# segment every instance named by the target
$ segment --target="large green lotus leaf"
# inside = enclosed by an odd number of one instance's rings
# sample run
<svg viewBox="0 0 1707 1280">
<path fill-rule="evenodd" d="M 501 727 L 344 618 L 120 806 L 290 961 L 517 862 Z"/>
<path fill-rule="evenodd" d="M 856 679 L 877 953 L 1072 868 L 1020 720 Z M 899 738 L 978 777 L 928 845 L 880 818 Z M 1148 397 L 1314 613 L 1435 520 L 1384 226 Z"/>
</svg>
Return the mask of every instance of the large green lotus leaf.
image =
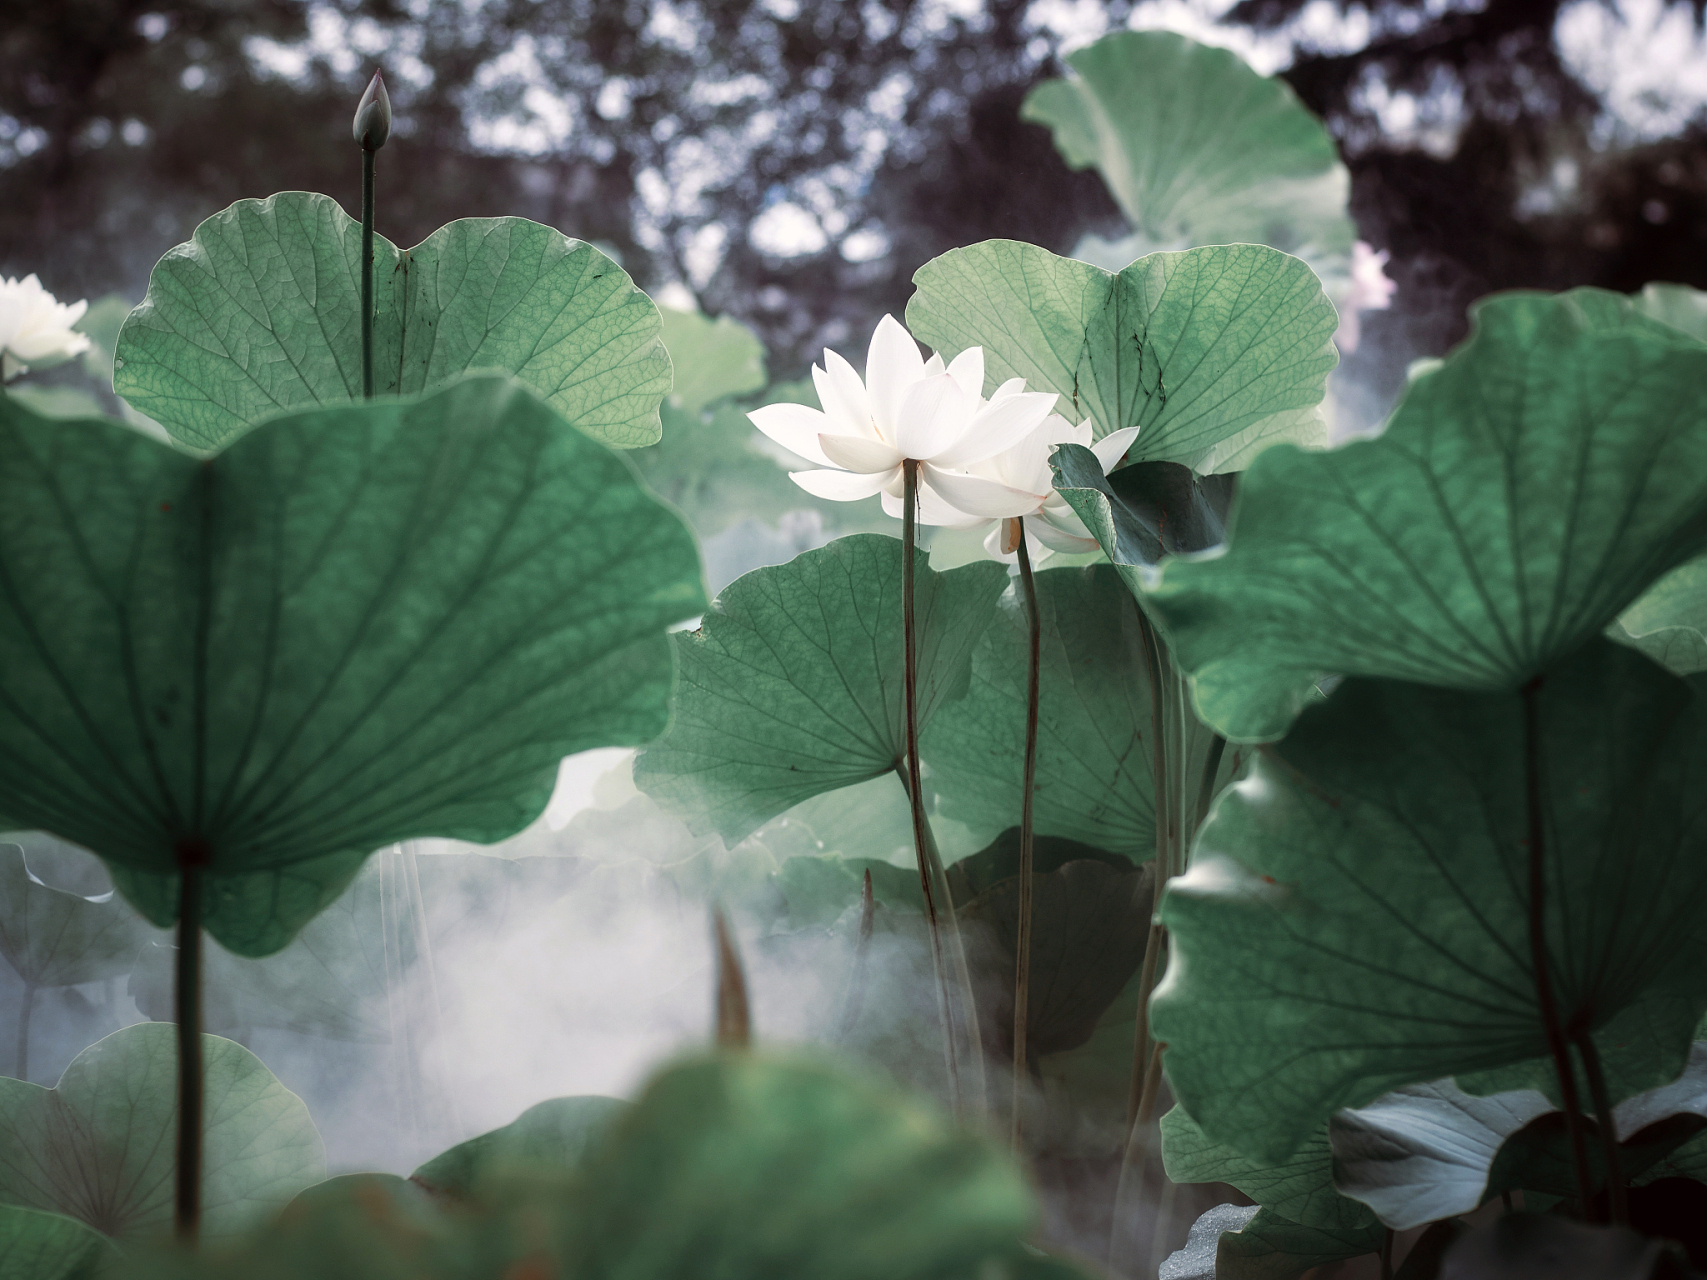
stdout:
<svg viewBox="0 0 1707 1280">
<path fill-rule="evenodd" d="M 426 1162 L 413 1172 L 411 1180 L 435 1192 L 466 1196 L 484 1179 L 504 1170 L 539 1168 L 570 1171 L 576 1168 L 587 1149 L 630 1105 L 619 1099 L 597 1096 L 579 1096 L 546 1100 L 527 1109 L 511 1124 L 465 1141 Z"/>
<path fill-rule="evenodd" d="M 1332 137 L 1282 80 L 1261 76 L 1237 55 L 1168 31 L 1118 32 L 1066 56 L 1070 76 L 1045 81 L 1027 94 L 1021 117 L 1051 128 L 1058 149 L 1073 169 L 1096 166 L 1131 223 L 1153 241 L 1203 245 L 1254 242 L 1312 256 L 1349 253 L 1357 232 L 1346 211 L 1350 182 Z"/>
<path fill-rule="evenodd" d="M 910 331 L 948 357 L 981 345 L 990 384 L 1022 376 L 1031 390 L 1059 393 L 1058 411 L 1075 422 L 1089 416 L 1097 439 L 1122 427 L 1141 426 L 1130 459 L 1173 461 L 1204 474 L 1240 470 L 1261 450 L 1280 440 L 1326 444 L 1319 406 L 1338 354 L 1331 341 L 1338 315 L 1304 262 L 1271 248 L 1244 244 L 1147 255 L 1117 274 L 1016 241 L 992 240 L 946 253 L 919 268 L 906 315 Z"/>
<path fill-rule="evenodd" d="M 1707 557 L 1699 557 L 1678 567 L 1658 580 L 1620 615 L 1616 624 L 1608 630 L 1612 638 L 1629 643 L 1681 676 L 1707 670 Z"/>
<path fill-rule="evenodd" d="M 0 1280 L 78 1280 L 98 1274 L 111 1255 L 111 1247 L 101 1235 L 75 1219 L 58 1214 L 0 1204 Z"/>
<path fill-rule="evenodd" d="M 716 831 L 732 843 L 804 799 L 893 771 L 906 754 L 903 691 L 902 543 L 896 538 L 868 534 L 842 538 L 782 565 L 754 570 L 727 588 L 707 613 L 698 632 L 676 635 L 678 668 L 671 726 L 635 763 L 635 783 L 699 832 Z M 1008 578 L 1002 566 L 986 560 L 940 574 L 928 568 L 928 555 L 917 551 L 918 716 L 921 733 L 939 707 L 966 690 L 970 657 Z"/>
<path fill-rule="evenodd" d="M 1263 1207 L 1298 1225 L 1334 1231 L 1358 1231 L 1378 1224 L 1370 1207 L 1340 1194 L 1334 1187 L 1333 1162 L 1326 1126 L 1321 1124 L 1296 1151 L 1281 1160 L 1256 1159 L 1210 1138 L 1180 1106 L 1175 1106 L 1161 1120 L 1164 1166 L 1170 1180 L 1179 1183 L 1228 1183 Z"/>
<path fill-rule="evenodd" d="M 242 200 L 201 223 L 189 242 L 170 250 L 153 269 L 147 294 L 119 334 L 114 387 L 133 407 L 159 421 L 175 439 L 197 450 L 214 450 L 246 427 L 278 411 L 339 404 L 361 398 L 360 226 L 330 196 L 289 191 L 261 200 Z M 672 382 L 657 309 L 614 262 L 593 247 L 523 218 L 457 219 L 406 252 L 375 236 L 374 393 L 409 394 L 429 390 L 468 370 L 497 370 L 515 375 L 584 433 L 615 448 L 650 444 L 660 438 L 659 404 Z"/>
<path fill-rule="evenodd" d="M 1151 688 L 1135 603 L 1110 565 L 1047 570 L 1034 576 L 1041 620 L 1038 747 L 1034 801 L 1034 828 L 1037 833 L 1062 836 L 1142 861 L 1155 853 Z M 967 695 L 939 710 L 921 744 L 942 813 L 983 831 L 1013 826 L 1020 818 L 1029 657 L 1027 608 L 1017 592 L 1009 590 L 973 654 Z"/>
<path fill-rule="evenodd" d="M 719 399 L 758 390 L 766 385 L 765 350 L 755 333 L 729 316 L 712 319 L 700 313 L 661 307 L 661 337 L 673 364 L 674 380 L 667 404 L 691 419 L 697 419 L 705 408 Z"/>
<path fill-rule="evenodd" d="M 1707 545 L 1707 348 L 1633 312 L 1623 296 L 1579 289 L 1564 295 L 1507 294 L 1477 305 L 1472 336 L 1435 371 L 1413 381 L 1383 435 L 1326 452 L 1273 448 L 1243 474 L 1226 553 L 1168 561 L 1146 603 L 1163 616 L 1177 660 L 1190 673 L 1199 714 L 1235 740 L 1260 741 L 1280 736 L 1321 675 L 1332 673 L 1402 679 L 1454 689 L 1512 690 L 1607 626 L 1648 584 Z"/>
<path fill-rule="evenodd" d="M 0 1077 L 0 1202 L 72 1216 L 108 1236 L 122 1238 L 165 1234 L 173 1219 L 178 1066 L 175 1025 L 141 1022 L 107 1036 L 75 1057 L 54 1089 Z M 201 1232 L 209 1238 L 238 1233 L 284 1206 L 296 1193 L 325 1177 L 324 1147 L 302 1101 L 283 1086 L 252 1053 L 231 1041 L 203 1036 L 204 1118 Z"/>
<path fill-rule="evenodd" d="M 193 459 L 108 421 L 46 422 L 6 401 L 0 414 L 0 802 L 1 826 L 45 829 L 102 855 L 121 890 L 157 925 L 175 920 L 179 859 L 206 865 L 205 924 L 231 950 L 251 956 L 276 951 L 342 888 L 372 848 L 422 834 L 491 842 L 526 826 L 547 804 L 561 757 L 595 746 L 645 742 L 665 725 L 670 672 L 666 625 L 704 606 L 694 544 L 683 524 L 639 485 L 628 465 L 507 378 L 474 375 L 420 399 L 347 405 L 281 417 L 207 460 Z"/>
<path fill-rule="evenodd" d="M 112 891 L 91 898 L 50 886 L 32 872 L 21 844 L 0 842 L 0 953 L 32 988 L 71 985 L 102 980 L 127 973 L 151 932 L 129 907 L 115 900 Z"/>
<path fill-rule="evenodd" d="M 1211 1137 L 1265 1160 L 1296 1150 L 1336 1108 L 1363 1106 L 1393 1088 L 1452 1075 L 1471 1093 L 1528 1087 L 1557 1092 L 1529 958 L 1525 695 L 1452 692 L 1395 682 L 1352 679 L 1301 717 L 1285 741 L 1265 749 L 1248 778 L 1222 797 L 1199 837 L 1188 873 L 1172 883 L 1160 909 L 1174 948 L 1151 1014 L 1175 1095 Z M 1676 1078 L 1707 997 L 1698 976 L 1707 962 L 1707 797 L 1698 783 L 1707 762 L 1707 729 L 1694 688 L 1629 650 L 1599 638 L 1546 675 L 1534 696 L 1543 823 L 1545 936 L 1554 995 L 1562 1022 L 1593 1032 L 1615 1100 Z"/>
<path fill-rule="evenodd" d="M 990 1146 L 884 1087 L 808 1061 L 734 1055 L 677 1066 L 656 1079 L 583 1164 L 583 1187 L 562 1273 L 584 1280 L 638 1280 L 643 1277 L 813 1276 L 815 1280 L 896 1279 L 1006 1273 L 1036 1221 L 1031 1197 L 1018 1170 Z"/>
</svg>

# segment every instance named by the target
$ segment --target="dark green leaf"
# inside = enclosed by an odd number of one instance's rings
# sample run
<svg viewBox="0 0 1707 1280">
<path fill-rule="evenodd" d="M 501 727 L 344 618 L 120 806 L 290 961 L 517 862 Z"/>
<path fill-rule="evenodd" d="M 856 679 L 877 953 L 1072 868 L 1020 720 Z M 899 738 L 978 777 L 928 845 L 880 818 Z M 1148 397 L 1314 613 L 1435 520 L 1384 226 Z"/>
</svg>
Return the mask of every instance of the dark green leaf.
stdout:
<svg viewBox="0 0 1707 1280">
<path fill-rule="evenodd" d="M 107 421 L 46 422 L 5 401 L 0 416 L 0 825 L 48 829 L 103 856 L 121 890 L 157 925 L 174 920 L 179 859 L 207 863 L 206 926 L 231 950 L 254 956 L 276 950 L 343 888 L 372 848 L 422 834 L 491 842 L 523 827 L 546 806 L 561 757 L 595 746 L 644 742 L 664 726 L 671 668 L 664 626 L 704 606 L 692 537 L 638 482 L 627 465 L 506 378 L 470 377 L 420 400 L 343 406 L 282 417 L 199 462 Z"/>
<path fill-rule="evenodd" d="M 1561 296 L 1503 294 L 1477 306 L 1472 337 L 1438 369 L 1413 381 L 1383 435 L 1323 453 L 1280 447 L 1265 453 L 1243 477 L 1226 554 L 1169 561 L 1147 603 L 1164 617 L 1176 657 L 1191 676 L 1199 714 L 1236 741 L 1279 737 L 1322 675 L 1333 673 L 1403 679 L 1454 689 L 1512 690 L 1599 632 L 1656 577 L 1700 551 L 1707 538 L 1707 348 L 1634 313 L 1622 296 L 1580 289 Z"/>
<path fill-rule="evenodd" d="M 175 439 L 199 450 L 216 450 L 247 426 L 275 412 L 348 402 L 361 398 L 360 226 L 329 196 L 287 191 L 263 200 L 242 200 L 201 223 L 190 241 L 167 252 L 152 272 L 147 295 L 119 333 L 114 389 L 137 409 L 159 421 Z M 471 369 L 513 373 L 586 435 L 617 448 L 650 444 L 660 437 L 658 406 L 672 379 L 656 307 L 604 253 L 540 224 L 512 217 L 452 221 L 406 252 L 375 236 L 374 384 L 376 393 L 406 395 L 432 389 Z"/>
<path fill-rule="evenodd" d="M 1072 860 L 1033 875 L 1033 908 L 1027 1028 L 1030 1058 L 1077 1048 L 1089 1041 L 1103 1015 L 1138 971 L 1143 957 L 1152 908 L 1152 867 L 1110 866 L 1110 860 Z M 955 887 L 959 918 L 970 932 L 981 932 L 992 963 L 995 999 L 988 1025 L 999 1049 L 1011 1052 L 1020 879 L 1012 874 L 967 901 Z"/>
<path fill-rule="evenodd" d="M 1174 944 L 1169 971 L 1151 1009 L 1174 1093 L 1212 1137 L 1267 1159 L 1295 1150 L 1338 1107 L 1363 1105 L 1396 1087 L 1453 1075 L 1471 1092 L 1552 1085 L 1552 1070 L 1529 957 L 1525 713 L 1522 695 L 1454 693 L 1392 682 L 1351 680 L 1302 717 L 1284 742 L 1263 751 L 1250 778 L 1222 797 L 1195 847 L 1191 869 L 1171 885 L 1161 908 Z M 1615 1100 L 1676 1078 L 1707 998 L 1698 977 L 1707 961 L 1706 795 L 1697 782 L 1707 767 L 1707 729 L 1693 688 L 1628 650 L 1598 639 L 1546 677 L 1536 696 L 1545 859 L 1545 934 L 1560 1021 L 1592 1028 Z"/>
<path fill-rule="evenodd" d="M 676 635 L 678 667 L 672 722 L 666 735 L 637 758 L 635 783 L 699 831 L 717 831 L 729 842 L 744 838 L 771 817 L 813 796 L 891 772 L 904 757 L 901 542 L 881 535 L 854 535 L 801 555 L 788 564 L 756 570 L 729 586 L 705 615 L 699 632 Z M 965 692 L 972 649 L 988 623 L 1007 578 L 1002 565 L 985 561 L 937 574 L 922 551 L 917 553 L 918 689 L 921 732 L 941 705 Z"/>
<path fill-rule="evenodd" d="M 1667 1248 L 1661 1241 L 1648 1239 L 1625 1227 L 1598 1226 L 1540 1213 L 1513 1213 L 1472 1229 L 1452 1244 L 1442 1260 L 1441 1275 L 1461 1280 L 1636 1280 L 1681 1273 L 1681 1268 L 1656 1269 Z"/>
<path fill-rule="evenodd" d="M 1177 1183 L 1227 1183 L 1279 1217 L 1299 1226 L 1341 1233 L 1364 1231 L 1378 1220 L 1366 1205 L 1342 1195 L 1335 1189 L 1333 1160 L 1326 1127 L 1321 1125 L 1292 1155 L 1276 1161 L 1253 1158 L 1211 1139 L 1181 1107 L 1175 1105 L 1161 1121 L 1164 1163 L 1168 1178 Z"/>
<path fill-rule="evenodd" d="M 76 1056 L 54 1089 L 0 1077 L 0 1202 L 74 1217 L 106 1235 L 122 1238 L 164 1235 L 173 1220 L 177 1060 L 175 1026 L 143 1022 L 110 1035 Z M 324 1148 L 302 1101 L 283 1087 L 251 1052 L 232 1042 L 206 1035 L 202 1040 L 205 1103 L 201 1232 L 206 1237 L 226 1236 L 246 1229 L 325 1176 Z"/>
<path fill-rule="evenodd" d="M 1143 428 L 1128 454 L 1134 461 L 1172 461 L 1204 474 L 1240 470 L 1262 449 L 1279 440 L 1326 443 L 1319 405 L 1337 356 L 1331 341 L 1338 317 L 1306 264 L 1270 248 L 1246 244 L 1151 254 L 1116 275 L 1028 244 L 995 240 L 945 253 L 919 269 L 906 315 L 912 333 L 950 358 L 968 347 L 982 346 L 990 383 L 1023 376 L 1030 390 L 1059 393 L 1059 411 L 1074 421 L 1090 416 L 1096 438 L 1129 426 Z"/>
</svg>

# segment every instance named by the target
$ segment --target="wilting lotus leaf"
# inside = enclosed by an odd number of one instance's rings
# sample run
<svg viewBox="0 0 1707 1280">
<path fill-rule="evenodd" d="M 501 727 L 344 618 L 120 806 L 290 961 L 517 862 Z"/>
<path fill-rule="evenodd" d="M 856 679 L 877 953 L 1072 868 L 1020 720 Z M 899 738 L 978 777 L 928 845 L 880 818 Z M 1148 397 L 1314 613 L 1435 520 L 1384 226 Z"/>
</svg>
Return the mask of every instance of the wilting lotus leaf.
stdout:
<svg viewBox="0 0 1707 1280">
<path fill-rule="evenodd" d="M 1707 796 L 1698 783 L 1707 764 L 1707 727 L 1694 689 L 1637 654 L 1599 638 L 1546 676 L 1533 696 L 1542 830 L 1529 828 L 1525 695 L 1456 693 L 1388 681 L 1348 680 L 1259 757 L 1250 777 L 1222 797 L 1196 845 L 1190 870 L 1170 886 L 1161 909 L 1174 949 L 1151 1013 L 1175 1094 L 1209 1136 L 1264 1160 L 1296 1150 L 1338 1107 L 1366 1105 L 1394 1088 L 1451 1075 L 1469 1092 L 1556 1087 L 1529 952 L 1529 848 L 1541 839 L 1545 935 L 1552 988 L 1562 1023 L 1591 1029 L 1614 1102 L 1677 1077 L 1707 997 L 1698 978 L 1707 960 Z"/>
<path fill-rule="evenodd" d="M 1261 450 L 1281 439 L 1321 445 L 1327 439 L 1318 408 L 1337 355 L 1331 341 L 1338 317 L 1308 265 L 1277 250 L 1247 243 L 1148 255 L 1116 274 L 1021 242 L 994 240 L 945 253 L 919 269 L 906 315 L 910 331 L 948 358 L 971 346 L 982 346 L 990 383 L 1023 376 L 1030 390 L 1059 393 L 1058 411 L 1075 423 L 1089 416 L 1096 438 L 1126 427 L 1142 427 L 1129 455 L 1134 461 L 1173 461 L 1205 474 L 1240 470 Z"/>
<path fill-rule="evenodd" d="M 802 800 L 893 771 L 906 756 L 903 693 L 902 543 L 882 535 L 854 535 L 802 554 L 788 564 L 754 570 L 728 587 L 705 615 L 699 632 L 675 636 L 678 668 L 670 730 L 635 761 L 635 783 L 699 832 L 716 831 L 732 843 Z M 922 731 L 941 705 L 965 691 L 971 654 L 1007 581 L 1003 566 L 986 560 L 943 573 L 930 570 L 925 552 L 917 551 L 918 719 Z"/>
<path fill-rule="evenodd" d="M 200 224 L 189 242 L 170 250 L 153 269 L 147 295 L 119 334 L 114 385 L 120 395 L 193 449 L 214 450 L 259 419 L 279 411 L 340 404 L 361 398 L 360 226 L 330 196 L 287 191 L 263 200 L 241 200 Z M 661 341 L 659 312 L 614 262 L 593 247 L 523 218 L 457 219 L 406 252 L 375 236 L 374 393 L 407 395 L 433 389 L 469 370 L 496 370 L 515 375 L 581 431 L 614 448 L 637 447 L 659 439 L 659 402 L 671 385 L 670 361 Z"/>
<path fill-rule="evenodd" d="M 664 627 L 704 606 L 693 540 L 684 525 L 640 486 L 627 464 L 507 378 L 479 375 L 419 399 L 352 404 L 283 416 L 199 461 L 108 421 L 47 422 L 8 401 L 0 404 L 0 751 L 0 826 L 49 830 L 102 856 L 122 892 L 158 925 L 175 920 L 179 865 L 203 867 L 205 924 L 230 950 L 253 956 L 277 950 L 346 884 L 372 848 L 422 834 L 492 842 L 523 827 L 546 806 L 561 757 L 593 746 L 641 743 L 665 724 L 671 663 Z"/>
<path fill-rule="evenodd" d="M 1279 737 L 1323 674 L 1367 675 L 1466 690 L 1513 690 L 1606 627 L 1648 584 L 1707 544 L 1707 347 L 1635 313 L 1621 295 L 1579 289 L 1564 295 L 1507 294 L 1477 305 L 1472 336 L 1436 370 L 1413 381 L 1383 435 L 1323 453 L 1278 447 L 1263 454 L 1242 477 L 1226 552 L 1169 560 L 1145 603 L 1160 615 L 1204 719 L 1238 741 Z"/>
<path fill-rule="evenodd" d="M 111 1034 L 75 1057 L 54 1089 L 0 1077 L 0 1202 L 70 1216 L 107 1235 L 122 1239 L 166 1234 L 172 1224 L 177 1090 L 176 1027 L 161 1023 L 140 1023 Z M 252 1053 L 231 1041 L 203 1036 L 204 1118 L 201 1233 L 207 1238 L 239 1233 L 285 1205 L 297 1192 L 325 1177 L 325 1149 L 302 1101 L 282 1086 Z"/>
</svg>

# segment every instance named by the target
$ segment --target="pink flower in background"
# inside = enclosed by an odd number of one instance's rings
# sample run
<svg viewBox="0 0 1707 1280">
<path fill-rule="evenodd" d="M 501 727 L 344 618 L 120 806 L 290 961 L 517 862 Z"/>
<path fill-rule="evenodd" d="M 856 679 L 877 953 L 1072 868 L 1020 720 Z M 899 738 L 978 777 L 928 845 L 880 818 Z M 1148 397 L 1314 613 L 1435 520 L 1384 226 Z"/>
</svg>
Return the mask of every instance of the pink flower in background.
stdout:
<svg viewBox="0 0 1707 1280">
<path fill-rule="evenodd" d="M 965 469 L 1000 453 L 1035 430 L 1049 413 L 1057 395 L 1025 392 L 1023 379 L 1010 379 L 988 400 L 983 399 L 984 361 L 981 347 L 969 348 L 945 366 L 940 354 L 924 359 L 911 335 L 892 316 L 882 318 L 870 342 L 864 381 L 841 355 L 825 350 L 825 367 L 812 369 L 822 411 L 790 402 L 769 405 L 748 413 L 753 425 L 777 444 L 821 468 L 790 473 L 796 484 L 818 497 L 849 502 L 882 493 L 889 514 L 900 514 L 904 460 L 920 462 L 919 515 L 920 523 L 943 524 L 1021 514 L 1035 505 L 1035 496 L 1005 486 L 998 478 L 967 474 Z"/>
<path fill-rule="evenodd" d="M 90 339 L 72 328 L 86 311 L 87 300 L 62 305 L 41 285 L 35 273 L 24 278 L 0 280 L 0 379 L 7 381 L 35 366 L 45 367 L 63 362 L 89 349 Z"/>
<path fill-rule="evenodd" d="M 1376 251 L 1367 243 L 1360 240 L 1353 245 L 1350 287 L 1339 308 L 1341 319 L 1333 340 L 1346 353 L 1356 350 L 1361 338 L 1360 312 L 1367 310 L 1383 310 L 1388 308 L 1397 286 L 1384 272 L 1384 267 L 1389 260 L 1389 250 Z"/>
</svg>

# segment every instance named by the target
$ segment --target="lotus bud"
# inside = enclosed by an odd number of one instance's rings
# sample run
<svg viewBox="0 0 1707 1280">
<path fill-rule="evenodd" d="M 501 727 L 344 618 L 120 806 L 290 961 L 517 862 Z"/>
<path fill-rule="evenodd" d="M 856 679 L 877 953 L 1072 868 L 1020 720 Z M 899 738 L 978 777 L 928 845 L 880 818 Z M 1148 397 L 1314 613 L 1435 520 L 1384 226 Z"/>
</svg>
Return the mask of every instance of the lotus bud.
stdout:
<svg viewBox="0 0 1707 1280">
<path fill-rule="evenodd" d="M 360 100 L 353 124 L 353 137 L 365 151 L 376 151 L 384 146 L 389 136 L 391 124 L 391 109 L 387 92 L 380 73 L 376 71 Z"/>
</svg>

